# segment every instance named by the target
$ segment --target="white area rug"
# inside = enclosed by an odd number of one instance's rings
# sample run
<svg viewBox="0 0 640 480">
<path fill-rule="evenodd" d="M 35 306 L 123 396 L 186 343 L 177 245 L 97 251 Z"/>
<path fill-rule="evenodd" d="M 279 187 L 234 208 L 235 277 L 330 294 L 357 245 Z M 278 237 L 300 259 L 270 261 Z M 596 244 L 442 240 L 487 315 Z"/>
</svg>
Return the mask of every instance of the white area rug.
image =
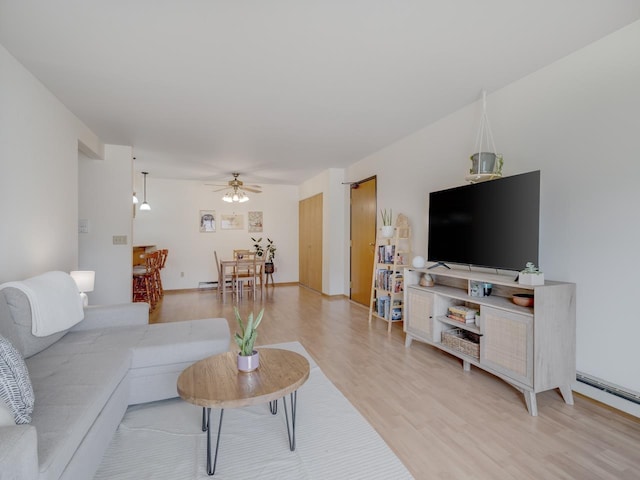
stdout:
<svg viewBox="0 0 640 480">
<path fill-rule="evenodd" d="M 277 415 L 271 415 L 267 404 L 239 409 L 225 409 L 216 475 L 210 478 L 206 473 L 206 435 L 201 429 L 202 409 L 178 399 L 167 400 L 129 408 L 93 480 L 134 480 L 149 479 L 159 480 L 202 479 L 237 480 L 248 479 L 272 480 L 390 479 L 413 479 L 404 466 L 372 427 L 327 378 L 298 342 L 272 346 L 292 350 L 307 356 L 311 366 L 310 378 L 298 391 L 296 434 L 296 451 L 290 452 L 282 401 L 279 401 Z M 219 410 L 212 410 L 211 417 L 213 443 L 219 419 Z"/>
</svg>

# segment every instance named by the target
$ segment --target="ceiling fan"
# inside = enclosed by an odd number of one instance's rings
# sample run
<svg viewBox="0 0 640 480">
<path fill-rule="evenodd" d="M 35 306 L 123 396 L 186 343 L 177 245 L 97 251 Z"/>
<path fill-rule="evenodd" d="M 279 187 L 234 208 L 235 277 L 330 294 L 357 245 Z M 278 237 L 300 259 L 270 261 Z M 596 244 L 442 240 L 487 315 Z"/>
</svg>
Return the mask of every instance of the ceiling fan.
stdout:
<svg viewBox="0 0 640 480">
<path fill-rule="evenodd" d="M 224 195 L 223 200 L 229 202 L 244 202 L 250 200 L 244 191 L 255 193 L 261 193 L 261 186 L 257 185 L 246 185 L 238 178 L 241 173 L 233 172 L 233 180 L 228 181 L 227 185 L 213 184 L 205 184 L 216 187 L 222 187 L 213 191 L 216 192 L 232 189 Z"/>
<path fill-rule="evenodd" d="M 232 172 L 233 180 L 228 181 L 226 185 L 218 184 L 206 184 L 215 187 L 223 187 L 213 191 L 216 192 L 231 188 L 236 192 L 240 189 L 255 193 L 261 193 L 261 186 L 257 185 L 245 185 L 242 181 L 238 179 L 240 173 Z"/>
</svg>

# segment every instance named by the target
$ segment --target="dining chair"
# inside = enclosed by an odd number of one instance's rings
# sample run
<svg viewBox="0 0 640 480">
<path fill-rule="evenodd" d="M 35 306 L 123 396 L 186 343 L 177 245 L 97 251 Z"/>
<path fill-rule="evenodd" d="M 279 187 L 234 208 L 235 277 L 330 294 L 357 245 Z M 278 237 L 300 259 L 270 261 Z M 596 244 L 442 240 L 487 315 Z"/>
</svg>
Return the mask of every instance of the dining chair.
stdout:
<svg viewBox="0 0 640 480">
<path fill-rule="evenodd" d="M 259 283 L 260 293 L 262 296 L 264 284 L 264 260 L 261 258 L 254 257 L 254 261 L 251 270 L 252 281 L 254 296 L 255 298 L 257 284 Z"/>
<path fill-rule="evenodd" d="M 245 264 L 247 260 L 253 260 L 256 256 L 255 252 L 251 251 L 247 249 L 233 249 L 233 260 L 244 261 L 242 267 L 241 267 L 243 271 L 239 271 L 238 274 L 243 277 L 251 275 L 250 267 L 245 268 Z"/>
<path fill-rule="evenodd" d="M 254 254 L 253 258 L 243 256 L 241 259 L 236 259 L 236 265 L 234 269 L 234 283 L 237 294 L 240 298 L 243 294 L 243 289 L 245 281 L 251 284 L 254 280 L 254 275 L 256 259 Z"/>
<path fill-rule="evenodd" d="M 133 302 L 147 302 L 150 308 L 150 312 L 154 310 L 160 298 L 159 284 L 158 282 L 161 251 L 154 251 L 145 255 L 145 264 L 141 266 L 137 266 L 133 268 Z"/>
<path fill-rule="evenodd" d="M 233 252 L 233 259 L 238 260 L 246 259 L 251 258 L 252 255 L 255 256 L 255 252 L 251 252 L 250 250 L 246 249 L 234 249 Z"/>
<path fill-rule="evenodd" d="M 231 293 L 233 293 L 233 283 L 234 281 L 232 273 L 227 273 L 222 267 L 217 255 L 217 251 L 214 250 L 214 255 L 218 277 L 217 287 L 218 293 L 224 296 L 227 290 L 227 284 L 229 281 L 231 288 Z"/>
</svg>

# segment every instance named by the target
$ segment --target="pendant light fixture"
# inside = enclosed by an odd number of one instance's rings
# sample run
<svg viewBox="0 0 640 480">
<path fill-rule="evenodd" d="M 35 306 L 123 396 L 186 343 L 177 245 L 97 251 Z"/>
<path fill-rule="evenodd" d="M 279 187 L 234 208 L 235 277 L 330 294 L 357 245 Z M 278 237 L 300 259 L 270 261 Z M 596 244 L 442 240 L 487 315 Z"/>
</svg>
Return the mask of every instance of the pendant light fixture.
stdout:
<svg viewBox="0 0 640 480">
<path fill-rule="evenodd" d="M 133 192 L 133 203 L 134 205 L 139 203 L 139 201 L 137 197 L 135 192 Z"/>
<path fill-rule="evenodd" d="M 149 172 L 140 172 L 143 174 L 144 178 L 143 202 L 139 207 L 141 211 L 147 211 L 151 210 L 151 208 L 146 199 L 146 180 L 148 173 Z"/>
<path fill-rule="evenodd" d="M 222 198 L 222 200 L 228 203 L 236 202 L 243 203 L 249 201 L 249 197 L 245 192 L 234 189 L 234 191 L 230 191 L 225 194 Z"/>
</svg>

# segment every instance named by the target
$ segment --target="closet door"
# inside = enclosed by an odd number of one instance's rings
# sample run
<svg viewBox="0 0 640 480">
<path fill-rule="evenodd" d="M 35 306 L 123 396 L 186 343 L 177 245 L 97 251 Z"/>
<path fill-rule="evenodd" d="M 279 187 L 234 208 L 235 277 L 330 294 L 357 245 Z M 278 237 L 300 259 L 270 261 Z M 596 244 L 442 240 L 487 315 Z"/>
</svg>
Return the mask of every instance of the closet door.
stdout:
<svg viewBox="0 0 640 480">
<path fill-rule="evenodd" d="M 322 292 L 322 268 L 323 258 L 322 254 L 323 214 L 323 195 L 320 193 L 299 202 L 299 282 L 303 285 L 318 291 Z"/>
</svg>

